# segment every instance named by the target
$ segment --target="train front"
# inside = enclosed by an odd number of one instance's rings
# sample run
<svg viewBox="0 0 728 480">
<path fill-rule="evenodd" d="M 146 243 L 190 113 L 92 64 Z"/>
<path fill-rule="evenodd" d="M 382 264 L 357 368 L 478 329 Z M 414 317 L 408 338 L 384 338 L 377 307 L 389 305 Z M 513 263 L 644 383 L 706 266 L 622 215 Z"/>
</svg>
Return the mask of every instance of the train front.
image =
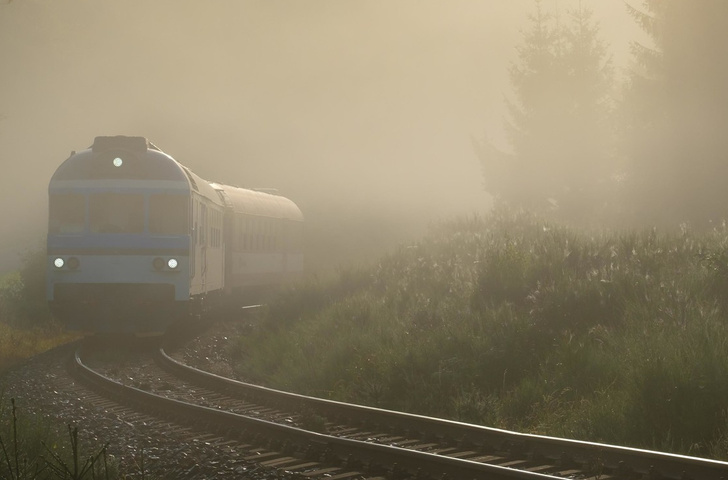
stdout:
<svg viewBox="0 0 728 480">
<path fill-rule="evenodd" d="M 185 315 L 189 298 L 190 218 L 190 181 L 182 167 L 169 156 L 158 150 L 143 137 L 97 137 L 91 148 L 71 155 L 55 172 L 49 184 L 49 213 L 47 283 L 47 299 L 54 314 L 70 328 L 102 333 L 123 333 L 146 334 L 161 332 L 180 316 Z"/>
</svg>

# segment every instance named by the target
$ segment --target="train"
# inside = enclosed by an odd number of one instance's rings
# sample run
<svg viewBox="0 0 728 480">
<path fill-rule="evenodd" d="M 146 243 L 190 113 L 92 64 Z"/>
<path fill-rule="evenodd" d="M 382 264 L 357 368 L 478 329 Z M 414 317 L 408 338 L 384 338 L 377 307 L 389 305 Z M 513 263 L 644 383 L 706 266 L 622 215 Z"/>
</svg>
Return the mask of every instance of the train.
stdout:
<svg viewBox="0 0 728 480">
<path fill-rule="evenodd" d="M 46 295 L 52 314 L 70 329 L 101 333 L 145 335 L 163 333 L 177 320 L 216 310 L 233 311 L 246 302 L 254 301 L 260 293 L 300 278 L 303 272 L 303 213 L 292 200 L 270 192 L 236 187 L 204 180 L 142 136 L 97 136 L 89 148 L 71 154 L 55 171 L 49 183 Z"/>
</svg>

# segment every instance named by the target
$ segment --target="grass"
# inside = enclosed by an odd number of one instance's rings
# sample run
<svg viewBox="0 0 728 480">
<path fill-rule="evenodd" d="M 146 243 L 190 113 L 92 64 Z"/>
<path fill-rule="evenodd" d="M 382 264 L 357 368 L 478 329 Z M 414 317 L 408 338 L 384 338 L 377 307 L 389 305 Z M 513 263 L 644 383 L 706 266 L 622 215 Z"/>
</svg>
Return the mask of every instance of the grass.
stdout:
<svg viewBox="0 0 728 480">
<path fill-rule="evenodd" d="M 255 334 L 239 339 L 231 350 L 238 360 L 236 369 L 249 379 L 305 393 L 518 430 L 728 459 L 728 407 L 724 406 L 728 385 L 728 230 L 723 226 L 698 235 L 685 228 L 675 232 L 582 232 L 547 223 L 529 213 L 498 211 L 485 218 L 468 218 L 442 225 L 418 243 L 401 248 L 371 266 L 339 272 L 335 279 L 312 281 L 295 287 L 270 306 L 266 321 Z"/>
<path fill-rule="evenodd" d="M 15 327 L 0 322 L 0 374 L 9 368 L 35 355 L 78 338 L 78 334 L 64 332 L 58 327 L 50 326 L 27 329 Z"/>
<path fill-rule="evenodd" d="M 67 425 L 68 438 L 65 442 L 61 433 L 51 428 L 48 422 L 40 418 L 28 419 L 21 415 L 14 399 L 8 403 L 3 402 L 0 406 L 0 478 L 14 480 L 29 480 L 62 479 L 74 480 L 118 478 L 117 462 L 107 455 L 108 444 L 98 449 L 93 449 L 82 443 L 77 426 Z"/>
<path fill-rule="evenodd" d="M 67 437 L 57 430 L 48 419 L 37 416 L 30 419 L 22 415 L 13 398 L 7 403 L 0 391 L 0 478 L 13 480 L 68 479 L 78 480 L 85 479 L 119 478 L 116 462 L 106 456 L 107 445 L 95 448 L 82 442 L 77 426 L 67 425 Z M 37 250 L 25 254 L 22 270 L 0 277 L 0 375 L 16 365 L 33 356 L 79 338 L 79 334 L 66 332 L 53 321 L 44 300 L 44 276 L 45 250 Z"/>
<path fill-rule="evenodd" d="M 39 353 L 76 339 L 79 335 L 66 332 L 53 320 L 45 300 L 45 272 L 46 254 L 45 247 L 27 250 L 23 255 L 21 270 L 0 277 L 0 375 L 12 366 Z"/>
</svg>

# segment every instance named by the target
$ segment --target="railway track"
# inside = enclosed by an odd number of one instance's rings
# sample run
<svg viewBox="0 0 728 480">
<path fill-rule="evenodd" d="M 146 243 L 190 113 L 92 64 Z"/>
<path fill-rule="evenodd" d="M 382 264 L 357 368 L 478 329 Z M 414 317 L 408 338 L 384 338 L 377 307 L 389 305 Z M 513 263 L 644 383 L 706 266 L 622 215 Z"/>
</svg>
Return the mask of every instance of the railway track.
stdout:
<svg viewBox="0 0 728 480">
<path fill-rule="evenodd" d="M 152 361 L 141 370 L 148 372 L 143 380 L 137 379 L 134 386 L 89 368 L 82 352 L 75 355 L 74 367 L 86 380 L 114 397 L 181 421 L 193 418 L 215 434 L 255 444 L 265 443 L 265 447 L 251 447 L 251 457 L 257 456 L 267 466 L 289 471 L 299 471 L 308 478 L 443 478 L 533 479 L 564 478 L 585 479 L 708 480 L 728 478 L 728 463 L 621 447 L 522 434 L 455 422 L 302 396 L 243 383 L 192 368 L 176 360 L 160 348 Z"/>
</svg>

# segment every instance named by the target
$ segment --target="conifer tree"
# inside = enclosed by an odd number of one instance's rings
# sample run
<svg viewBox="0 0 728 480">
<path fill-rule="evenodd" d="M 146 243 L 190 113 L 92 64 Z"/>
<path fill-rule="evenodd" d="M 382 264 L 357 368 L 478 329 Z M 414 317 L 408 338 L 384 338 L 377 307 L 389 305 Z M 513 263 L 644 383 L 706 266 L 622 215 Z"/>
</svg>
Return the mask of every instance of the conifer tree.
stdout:
<svg viewBox="0 0 728 480">
<path fill-rule="evenodd" d="M 508 101 L 509 115 L 505 126 L 511 153 L 500 152 L 487 143 L 476 145 L 482 163 L 486 189 L 499 200 L 510 205 L 541 211 L 554 210 L 559 216 L 585 222 L 605 201 L 599 193 L 602 181 L 606 177 L 609 134 L 608 116 L 612 71 L 606 48 L 599 38 L 599 26 L 591 19 L 591 12 L 581 5 L 569 14 L 566 24 L 544 12 L 540 1 L 536 0 L 535 13 L 529 17 L 531 25 L 518 49 L 518 60 L 509 71 L 513 90 L 513 100 Z"/>
<path fill-rule="evenodd" d="M 625 152 L 631 165 L 627 202 L 636 219 L 669 225 L 687 222 L 701 228 L 728 216 L 728 192 L 723 181 L 728 175 L 728 137 L 724 132 L 728 118 L 728 3 L 723 0 L 643 0 L 640 8 L 631 7 L 631 14 L 652 40 L 650 47 L 634 43 L 632 51 L 634 62 L 623 106 L 625 133 Z"/>
</svg>

